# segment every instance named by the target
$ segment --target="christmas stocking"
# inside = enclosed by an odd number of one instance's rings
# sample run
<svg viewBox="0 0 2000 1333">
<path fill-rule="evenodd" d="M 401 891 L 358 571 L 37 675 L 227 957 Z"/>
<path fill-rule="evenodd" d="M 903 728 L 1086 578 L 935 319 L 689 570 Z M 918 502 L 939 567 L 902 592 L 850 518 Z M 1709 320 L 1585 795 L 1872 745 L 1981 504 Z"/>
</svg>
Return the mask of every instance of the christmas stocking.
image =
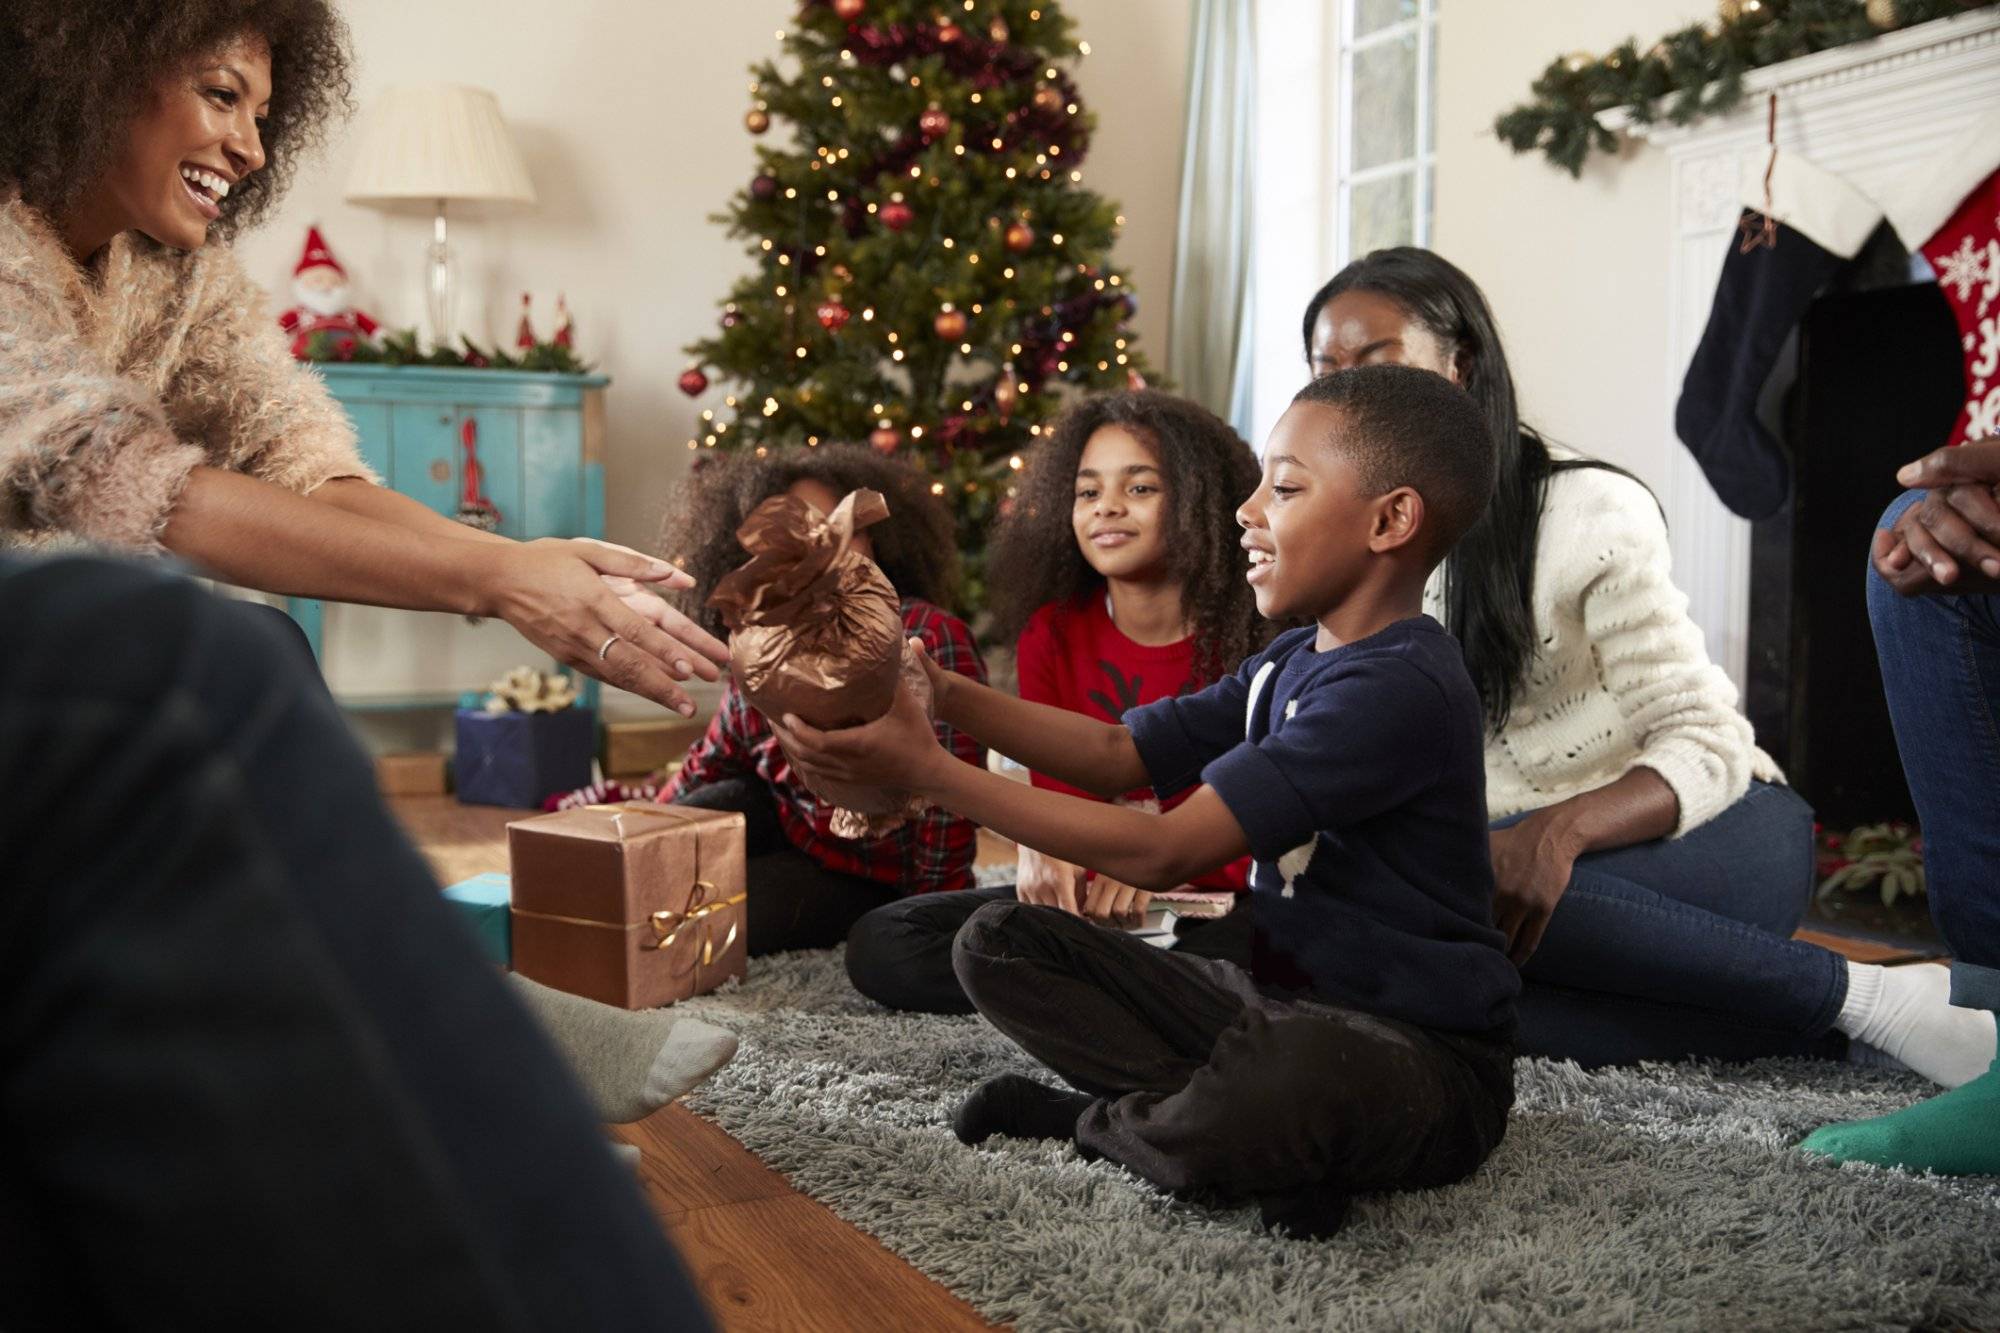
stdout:
<svg viewBox="0 0 2000 1333">
<path fill-rule="evenodd" d="M 1724 265 L 1710 317 L 1686 375 L 1675 415 L 1676 433 L 1693 454 L 1722 502 L 1738 516 L 1758 520 L 1778 512 L 1790 497 L 1791 464 L 1781 444 L 1759 418 L 1759 403 L 1781 350 L 1816 294 L 1861 248 L 1883 217 L 1882 210 L 1853 186 L 1797 155 L 1781 151 L 1769 167 L 1768 199 L 1765 185 L 1767 156 L 1760 154 L 1746 165 L 1745 197 L 1759 201 L 1745 208 Z"/>
<path fill-rule="evenodd" d="M 1952 145 L 1911 177 L 1909 188 L 1898 191 L 1890 206 L 1890 220 L 1903 242 L 1921 251 L 1931 265 L 1957 320 L 1965 363 L 1966 399 L 1948 444 L 2000 435 L 2000 108 L 1974 122 Z"/>
</svg>

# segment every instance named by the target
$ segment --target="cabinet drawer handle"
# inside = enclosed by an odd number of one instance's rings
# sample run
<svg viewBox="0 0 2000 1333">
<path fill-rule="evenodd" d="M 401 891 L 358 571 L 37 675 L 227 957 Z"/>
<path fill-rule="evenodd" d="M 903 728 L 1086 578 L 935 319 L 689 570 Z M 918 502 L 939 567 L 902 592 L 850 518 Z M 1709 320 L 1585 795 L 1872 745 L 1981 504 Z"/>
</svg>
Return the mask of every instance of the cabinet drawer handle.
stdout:
<svg viewBox="0 0 2000 1333">
<path fill-rule="evenodd" d="M 451 471 L 449 463 L 445 460 L 439 459 L 433 461 L 429 469 L 429 474 L 432 481 L 438 483 L 444 483 L 450 479 Z"/>
</svg>

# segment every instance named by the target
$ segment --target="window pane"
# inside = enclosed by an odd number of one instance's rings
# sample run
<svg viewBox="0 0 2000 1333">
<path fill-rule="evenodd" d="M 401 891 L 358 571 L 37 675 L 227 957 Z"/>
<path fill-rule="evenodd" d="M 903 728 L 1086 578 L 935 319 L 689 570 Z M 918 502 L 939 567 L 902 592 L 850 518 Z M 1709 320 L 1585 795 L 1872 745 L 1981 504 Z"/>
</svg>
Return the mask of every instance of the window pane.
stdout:
<svg viewBox="0 0 2000 1333">
<path fill-rule="evenodd" d="M 1381 247 L 1410 244 L 1413 240 L 1414 172 L 1402 172 L 1352 186 L 1350 254 L 1356 258 Z"/>
<path fill-rule="evenodd" d="M 1353 170 L 1357 171 L 1415 156 L 1416 110 L 1415 106 L 1416 42 L 1414 34 L 1358 50 L 1353 55 L 1353 88 L 1349 104 L 1353 134 Z"/>
<path fill-rule="evenodd" d="M 1354 33 L 1358 38 L 1391 24 L 1416 17 L 1419 12 L 1419 0 L 1356 0 Z"/>
<path fill-rule="evenodd" d="M 1438 51 L 1442 25 L 1433 23 L 1429 27 L 1426 64 L 1426 72 L 1431 114 L 1427 117 L 1425 139 L 1422 149 L 1426 153 L 1434 151 L 1436 138 L 1436 123 Z"/>
</svg>

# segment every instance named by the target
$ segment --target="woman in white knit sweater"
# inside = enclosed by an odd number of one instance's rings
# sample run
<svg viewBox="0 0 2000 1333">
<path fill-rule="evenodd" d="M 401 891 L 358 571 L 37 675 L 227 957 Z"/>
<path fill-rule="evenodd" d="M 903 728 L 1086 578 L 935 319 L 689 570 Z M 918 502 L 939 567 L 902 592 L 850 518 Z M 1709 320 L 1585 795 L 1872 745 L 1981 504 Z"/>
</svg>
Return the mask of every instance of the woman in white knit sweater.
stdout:
<svg viewBox="0 0 2000 1333">
<path fill-rule="evenodd" d="M 1508 362 L 1484 296 L 1466 275 L 1429 250 L 1380 250 L 1344 268 L 1308 304 L 1302 333 L 1313 374 L 1386 361 L 1424 367 L 1459 382 L 1488 415 L 1499 463 L 1495 504 L 1438 571 L 1428 607 L 1460 640 L 1489 717 L 1488 792 L 1499 923 L 1526 984 L 1520 1008 L 1520 1049 L 1595 1064 L 1700 1056 L 1738 1058 L 1787 1053 L 1886 1055 L 1950 1086 L 1982 1072 L 1995 1054 L 1992 1016 L 1949 1007 L 1944 968 L 1868 968 L 1791 937 L 1813 890 L 1812 813 L 1757 746 L 1728 679 L 1710 660 L 1672 577 L 1664 518 L 1651 492 L 1623 471 L 1548 445 L 1519 422 Z"/>
</svg>

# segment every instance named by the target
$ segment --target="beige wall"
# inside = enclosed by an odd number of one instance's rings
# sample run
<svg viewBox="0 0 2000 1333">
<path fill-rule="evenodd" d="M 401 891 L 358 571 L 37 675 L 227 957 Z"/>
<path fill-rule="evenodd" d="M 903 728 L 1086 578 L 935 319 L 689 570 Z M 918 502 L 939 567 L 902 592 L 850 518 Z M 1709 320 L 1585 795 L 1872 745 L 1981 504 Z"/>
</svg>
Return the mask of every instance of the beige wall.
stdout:
<svg viewBox="0 0 2000 1333">
<path fill-rule="evenodd" d="M 680 469 L 699 406 L 676 389 L 684 344 L 714 327 L 718 302 L 748 259 L 708 218 L 754 170 L 753 141 L 742 129 L 749 63 L 777 52 L 774 34 L 797 10 L 792 0 L 741 0 L 703 4 L 649 0 L 420 0 L 344 0 L 357 54 L 357 99 L 363 106 L 387 84 L 448 79 L 493 89 L 516 134 L 541 198 L 534 211 L 454 226 L 462 261 L 460 325 L 475 338 L 511 340 L 521 290 L 533 291 L 544 336 L 560 290 L 578 322 L 580 350 L 615 380 L 609 399 L 608 526 L 612 539 L 647 547 Z M 1172 260 L 1190 0 L 1070 0 L 1067 8 L 1094 52 L 1078 64 L 1079 85 L 1101 121 L 1085 183 L 1122 203 L 1129 225 L 1119 253 L 1140 294 L 1139 334 L 1156 362 L 1163 357 Z M 285 304 L 306 225 L 316 220 L 356 281 L 357 302 L 390 327 L 422 323 L 421 272 L 429 224 L 423 216 L 390 217 L 341 202 L 350 153 L 345 135 L 303 172 L 279 216 L 240 244 L 250 271 Z M 328 671 L 338 690 L 400 690 L 468 678 L 524 658 L 520 643 L 498 626 L 472 631 L 442 617 L 425 622 L 335 607 L 330 611 Z"/>
<path fill-rule="evenodd" d="M 1537 156 L 1516 157 L 1490 132 L 1494 115 L 1524 98 L 1528 85 L 1554 55 L 1574 50 L 1603 51 L 1630 35 L 1643 47 L 1664 32 L 1714 14 L 1706 0 L 1456 0 L 1441 11 L 1435 246 L 1479 281 L 1495 307 L 1521 389 L 1525 417 L 1556 438 L 1631 468 L 1659 490 L 1666 477 L 1658 424 L 1671 419 L 1672 399 L 1666 377 L 1668 179 L 1663 154 L 1633 146 L 1616 158 L 1595 158 L 1577 181 Z"/>
</svg>

